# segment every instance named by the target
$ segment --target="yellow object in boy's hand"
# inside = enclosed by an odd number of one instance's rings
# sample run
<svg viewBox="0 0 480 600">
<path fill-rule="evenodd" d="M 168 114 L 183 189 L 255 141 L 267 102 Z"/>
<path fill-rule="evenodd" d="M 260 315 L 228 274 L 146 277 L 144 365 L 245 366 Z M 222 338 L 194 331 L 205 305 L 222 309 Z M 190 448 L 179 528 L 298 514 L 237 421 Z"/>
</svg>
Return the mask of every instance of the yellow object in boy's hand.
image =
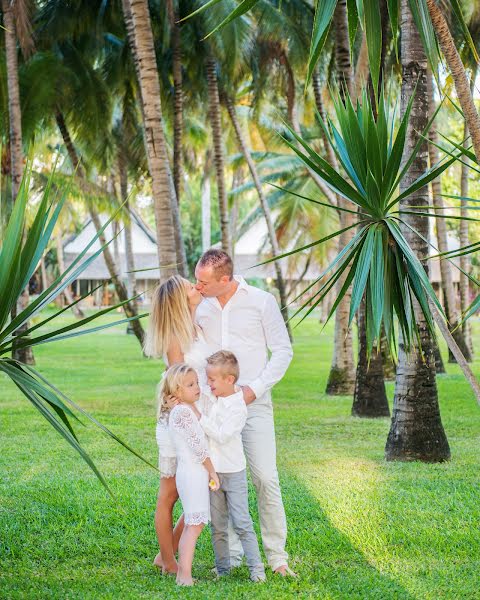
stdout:
<svg viewBox="0 0 480 600">
<path fill-rule="evenodd" d="M 210 490 L 215 491 L 216 491 L 217 487 L 217 485 L 214 479 L 210 479 L 209 482 L 209 486 Z"/>
</svg>

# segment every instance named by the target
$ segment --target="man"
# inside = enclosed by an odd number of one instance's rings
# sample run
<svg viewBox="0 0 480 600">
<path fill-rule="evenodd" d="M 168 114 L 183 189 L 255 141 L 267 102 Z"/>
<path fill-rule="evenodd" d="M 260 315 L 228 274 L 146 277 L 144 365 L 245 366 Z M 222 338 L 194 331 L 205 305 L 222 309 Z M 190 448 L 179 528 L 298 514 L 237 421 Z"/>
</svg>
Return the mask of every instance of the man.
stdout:
<svg viewBox="0 0 480 600">
<path fill-rule="evenodd" d="M 236 354 L 240 367 L 239 384 L 242 388 L 245 402 L 248 408 L 248 417 L 242 436 L 245 453 L 254 485 L 256 489 L 263 545 L 268 562 L 273 571 L 283 575 L 296 575 L 288 568 L 288 555 L 285 550 L 287 529 L 276 464 L 276 450 L 271 389 L 283 377 L 293 356 L 293 352 L 283 318 L 273 295 L 247 284 L 243 278 L 233 275 L 233 264 L 229 255 L 222 250 L 210 249 L 200 259 L 195 270 L 196 286 L 204 298 L 196 311 L 196 319 L 213 351 L 228 350 Z"/>
</svg>

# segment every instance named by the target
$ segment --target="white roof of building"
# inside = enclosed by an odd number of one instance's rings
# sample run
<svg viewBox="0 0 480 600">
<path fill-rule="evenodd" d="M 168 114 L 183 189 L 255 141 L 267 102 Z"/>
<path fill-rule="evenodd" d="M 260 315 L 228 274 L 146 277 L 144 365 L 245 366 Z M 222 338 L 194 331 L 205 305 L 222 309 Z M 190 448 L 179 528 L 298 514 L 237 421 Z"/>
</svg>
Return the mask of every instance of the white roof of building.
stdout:
<svg viewBox="0 0 480 600">
<path fill-rule="evenodd" d="M 155 235 L 136 212 L 131 210 L 132 243 L 135 266 L 135 270 L 142 269 L 155 269 L 136 273 L 138 279 L 149 279 L 158 280 L 159 276 L 157 248 Z M 67 267 L 80 254 L 97 233 L 92 222 L 89 218 L 85 223 L 80 233 L 71 237 L 64 245 L 65 262 Z M 87 280 L 96 280 L 109 279 L 109 274 L 102 253 L 79 275 L 78 279 Z M 117 238 L 120 261 L 120 268 L 121 274 L 125 274 L 127 270 L 125 252 L 125 232 L 120 224 L 121 231 Z M 111 222 L 107 227 L 104 234 L 107 241 L 111 240 L 114 236 L 114 231 Z M 101 245 L 97 238 L 85 258 L 90 256 L 100 249 Z M 107 220 L 106 215 L 101 215 L 100 219 L 103 225 Z M 108 246 L 114 255 L 114 241 Z"/>
</svg>

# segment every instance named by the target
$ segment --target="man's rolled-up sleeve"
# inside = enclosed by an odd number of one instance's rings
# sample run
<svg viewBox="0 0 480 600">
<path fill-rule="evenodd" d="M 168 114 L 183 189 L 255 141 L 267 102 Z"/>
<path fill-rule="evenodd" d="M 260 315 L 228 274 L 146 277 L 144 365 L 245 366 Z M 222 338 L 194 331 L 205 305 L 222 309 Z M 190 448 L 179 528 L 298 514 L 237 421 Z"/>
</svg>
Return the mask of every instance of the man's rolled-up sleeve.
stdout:
<svg viewBox="0 0 480 600">
<path fill-rule="evenodd" d="M 271 354 L 269 361 L 260 375 L 254 380 L 249 385 L 258 399 L 282 379 L 293 357 L 293 352 L 287 329 L 282 315 L 274 295 L 268 294 L 263 310 L 262 319 L 262 325 L 267 346 Z"/>
</svg>

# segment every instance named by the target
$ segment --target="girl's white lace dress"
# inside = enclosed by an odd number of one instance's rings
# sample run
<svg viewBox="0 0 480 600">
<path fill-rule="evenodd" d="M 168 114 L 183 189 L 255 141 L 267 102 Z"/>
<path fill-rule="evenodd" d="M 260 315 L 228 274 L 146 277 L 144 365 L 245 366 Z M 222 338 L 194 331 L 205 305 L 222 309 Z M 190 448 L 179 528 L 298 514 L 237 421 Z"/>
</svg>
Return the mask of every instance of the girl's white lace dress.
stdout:
<svg viewBox="0 0 480 600">
<path fill-rule="evenodd" d="M 156 431 L 156 438 L 159 450 L 159 468 L 161 477 L 174 477 L 176 473 L 177 461 L 175 448 L 171 439 L 168 426 L 168 413 L 157 422 Z M 189 350 L 184 356 L 184 361 L 196 370 L 200 387 L 206 384 L 206 358 L 212 354 L 205 340 L 201 330 L 198 330 L 196 339 Z M 168 367 L 168 362 L 165 356 L 164 361 Z"/>
<path fill-rule="evenodd" d="M 191 408 L 187 405 L 179 404 L 172 409 L 169 420 L 169 430 L 177 455 L 176 485 L 183 508 L 185 524 L 192 525 L 207 524 L 210 520 L 210 499 L 208 483 L 208 473 L 202 463 L 209 455 L 208 444 L 204 432 Z"/>
</svg>

